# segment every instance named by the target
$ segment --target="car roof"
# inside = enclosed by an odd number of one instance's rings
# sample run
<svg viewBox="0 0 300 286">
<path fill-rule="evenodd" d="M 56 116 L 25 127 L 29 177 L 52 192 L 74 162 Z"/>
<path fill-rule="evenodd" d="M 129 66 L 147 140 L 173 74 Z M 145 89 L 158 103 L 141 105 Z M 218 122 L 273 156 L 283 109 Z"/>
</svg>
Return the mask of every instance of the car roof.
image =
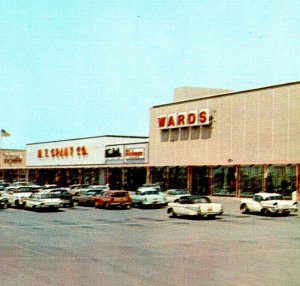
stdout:
<svg viewBox="0 0 300 286">
<path fill-rule="evenodd" d="M 261 193 L 257 193 L 254 195 L 259 195 L 265 198 L 271 196 L 283 196 L 281 194 L 277 193 L 269 193 L 259 192 Z"/>
<path fill-rule="evenodd" d="M 138 191 L 158 191 L 158 189 L 154 187 L 140 187 L 139 186 Z"/>
<path fill-rule="evenodd" d="M 129 192 L 125 190 L 106 190 L 103 192 L 110 192 L 114 193 L 119 192 Z"/>
</svg>

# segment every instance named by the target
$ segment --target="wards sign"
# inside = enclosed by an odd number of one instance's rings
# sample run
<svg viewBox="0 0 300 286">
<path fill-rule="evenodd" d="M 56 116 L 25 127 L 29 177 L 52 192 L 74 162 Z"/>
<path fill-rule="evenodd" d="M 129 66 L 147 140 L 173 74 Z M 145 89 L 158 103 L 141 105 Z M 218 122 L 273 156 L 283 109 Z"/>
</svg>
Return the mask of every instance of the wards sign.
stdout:
<svg viewBox="0 0 300 286">
<path fill-rule="evenodd" d="M 174 113 L 165 115 L 162 115 L 158 117 L 158 125 L 159 129 L 181 128 L 193 126 L 209 125 L 211 123 L 210 118 L 210 113 L 209 109 L 203 109 L 199 110 L 195 110 L 187 112 Z"/>
</svg>

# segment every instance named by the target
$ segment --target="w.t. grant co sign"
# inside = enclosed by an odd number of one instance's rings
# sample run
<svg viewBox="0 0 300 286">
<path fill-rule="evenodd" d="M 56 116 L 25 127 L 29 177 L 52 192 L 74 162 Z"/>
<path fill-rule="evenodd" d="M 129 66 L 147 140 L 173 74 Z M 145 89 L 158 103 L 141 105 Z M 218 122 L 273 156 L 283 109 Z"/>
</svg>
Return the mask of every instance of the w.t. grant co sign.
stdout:
<svg viewBox="0 0 300 286">
<path fill-rule="evenodd" d="M 162 115 L 158 117 L 158 127 L 161 129 L 179 128 L 200 126 L 203 125 L 208 125 L 211 123 L 210 118 L 210 110 L 208 109 L 199 109 L 201 110 L 196 110 L 185 112 L 173 113 L 165 115 Z"/>
</svg>

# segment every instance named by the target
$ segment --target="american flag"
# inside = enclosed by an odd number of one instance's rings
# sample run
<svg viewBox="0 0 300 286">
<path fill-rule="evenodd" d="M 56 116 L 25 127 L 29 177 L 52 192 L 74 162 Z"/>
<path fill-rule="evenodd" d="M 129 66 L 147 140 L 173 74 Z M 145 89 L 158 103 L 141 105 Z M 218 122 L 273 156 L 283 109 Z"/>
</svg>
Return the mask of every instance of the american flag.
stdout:
<svg viewBox="0 0 300 286">
<path fill-rule="evenodd" d="M 10 133 L 3 129 L 1 129 L 1 136 L 3 137 L 7 137 L 11 135 Z"/>
</svg>

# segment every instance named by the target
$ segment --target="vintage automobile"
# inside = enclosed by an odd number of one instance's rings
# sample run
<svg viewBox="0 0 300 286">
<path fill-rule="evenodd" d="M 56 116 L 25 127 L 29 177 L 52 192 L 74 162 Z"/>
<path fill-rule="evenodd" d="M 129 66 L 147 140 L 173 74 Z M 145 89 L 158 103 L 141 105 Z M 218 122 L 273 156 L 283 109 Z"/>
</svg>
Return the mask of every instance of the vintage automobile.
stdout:
<svg viewBox="0 0 300 286">
<path fill-rule="evenodd" d="M 22 207 L 24 206 L 25 199 L 29 197 L 32 193 L 38 192 L 40 188 L 39 186 L 33 186 L 27 185 L 29 186 L 23 186 L 7 187 L 5 191 L 3 192 L 2 197 L 6 199 L 7 199 L 7 206 L 11 206 Z"/>
<path fill-rule="evenodd" d="M 53 198 L 52 194 L 50 193 L 34 193 L 25 199 L 25 208 L 34 210 L 49 209 L 58 210 L 58 209 L 63 207 L 63 201 L 59 198 Z"/>
<path fill-rule="evenodd" d="M 65 207 L 72 207 L 74 206 L 74 202 L 73 197 L 69 192 L 69 188 L 53 188 L 51 189 L 43 189 L 42 193 L 47 193 L 51 194 L 51 197 L 54 198 L 59 198 L 62 200 L 64 208 Z"/>
<path fill-rule="evenodd" d="M 104 207 L 107 209 L 113 207 L 131 208 L 131 199 L 129 195 L 129 192 L 124 190 L 107 190 L 102 192 L 94 197 L 95 203 L 95 208 Z"/>
<path fill-rule="evenodd" d="M 86 184 L 75 184 L 70 186 L 69 187 L 70 190 L 69 191 L 71 195 L 76 196 L 80 194 L 80 192 L 85 190 L 90 186 Z"/>
<path fill-rule="evenodd" d="M 188 190 L 184 189 L 168 189 L 164 195 L 164 199 L 166 203 L 170 203 L 173 202 L 180 197 L 185 196 L 189 196 L 190 194 L 190 192 Z"/>
<path fill-rule="evenodd" d="M 80 195 L 75 197 L 74 198 L 75 203 L 80 206 L 95 206 L 95 196 L 98 195 L 102 194 L 103 190 L 102 189 L 92 188 L 93 189 L 88 189 L 80 193 Z"/>
<path fill-rule="evenodd" d="M 298 204 L 296 201 L 284 199 L 281 194 L 273 193 L 264 193 L 262 192 L 254 194 L 253 198 L 245 199 L 241 199 L 240 209 L 241 213 L 246 214 L 253 212 L 254 213 L 260 213 L 265 215 L 270 214 L 284 214 L 288 215 L 292 212 L 298 212 Z"/>
<path fill-rule="evenodd" d="M 189 196 L 183 196 L 173 202 L 174 203 L 169 203 L 167 209 L 167 213 L 172 215 L 173 217 L 180 216 L 186 216 L 207 217 L 214 218 L 218 215 L 223 215 L 223 208 L 222 204 L 218 203 L 213 203 L 208 197 L 204 196 L 194 195 Z"/>
<path fill-rule="evenodd" d="M 165 206 L 166 204 L 165 200 L 164 199 L 164 195 L 156 189 L 151 187 L 140 187 L 136 192 L 131 194 L 132 205 L 137 206 Z"/>
</svg>

